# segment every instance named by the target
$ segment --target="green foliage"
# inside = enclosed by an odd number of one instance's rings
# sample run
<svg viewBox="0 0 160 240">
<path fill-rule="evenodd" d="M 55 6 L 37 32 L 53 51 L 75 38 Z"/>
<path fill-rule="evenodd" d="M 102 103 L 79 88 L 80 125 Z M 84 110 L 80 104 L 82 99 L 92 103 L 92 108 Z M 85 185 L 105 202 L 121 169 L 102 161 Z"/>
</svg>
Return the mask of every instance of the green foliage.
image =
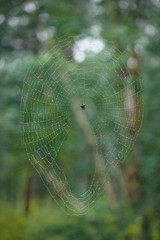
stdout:
<svg viewBox="0 0 160 240">
<path fill-rule="evenodd" d="M 0 9 L 0 132 L 0 239 L 5 240 L 39 240 L 43 239 L 48 240 L 92 239 L 99 240 L 160 240 L 160 208 L 160 187 L 159 183 L 160 167 L 159 155 L 160 149 L 160 140 L 159 136 L 160 118 L 159 104 L 160 100 L 159 88 L 160 70 L 160 49 L 159 44 L 160 34 L 159 1 L 154 0 L 150 1 L 115 1 L 111 0 L 93 1 L 82 0 L 78 1 L 57 0 L 31 1 L 1 0 Z M 139 58 L 138 72 L 142 81 L 142 87 L 144 99 L 144 113 L 142 129 L 133 150 L 133 154 L 120 167 L 120 173 L 116 172 L 112 182 L 117 192 L 117 206 L 112 205 L 107 196 L 97 203 L 96 207 L 90 210 L 88 214 L 80 217 L 67 217 L 54 202 L 48 203 L 49 196 L 40 179 L 29 163 L 22 141 L 21 130 L 21 91 L 24 78 L 28 69 L 36 66 L 38 72 L 37 57 L 42 49 L 50 49 L 55 43 L 59 37 L 74 36 L 83 37 L 88 36 L 101 36 L 109 42 L 109 46 L 113 41 L 116 48 L 123 52 L 129 46 L 131 50 L 130 55 L 137 54 Z M 79 170 L 79 174 L 89 176 L 91 170 L 87 160 L 91 158 L 90 150 L 87 146 L 82 154 L 82 148 L 77 146 L 86 146 L 86 142 L 81 139 L 78 143 L 73 132 L 65 144 L 60 156 L 67 171 L 71 174 L 70 183 L 75 189 L 75 183 L 72 179 L 78 178 L 75 172 L 70 173 L 70 166 Z M 32 191 L 30 203 L 30 212 L 26 216 L 23 209 L 26 202 L 27 183 L 29 174 L 33 175 Z M 100 72 L 96 81 L 96 70 L 87 76 L 93 86 L 99 88 L 99 82 L 103 83 Z M 75 63 L 65 64 L 65 68 L 70 71 L 71 76 L 78 80 L 77 72 L 72 70 L 80 67 Z M 80 66 L 82 72 L 92 67 L 90 59 L 86 59 Z M 113 77 L 115 68 L 108 61 L 106 66 Z M 83 164 L 74 166 L 73 158 L 84 159 Z M 130 197 L 131 183 L 135 185 L 134 198 Z M 102 102 L 102 95 L 92 95 L 97 101 Z M 127 175 L 134 164 L 136 174 Z M 118 183 L 122 180 L 124 187 L 123 191 L 118 189 Z M 118 70 L 121 61 L 121 57 L 115 66 Z M 59 60 L 56 61 L 60 72 L 64 70 L 59 65 Z M 41 132 L 42 136 L 49 134 L 49 130 L 45 132 Z M 50 55 L 45 54 L 44 58 L 49 59 Z M 76 148 L 72 145 L 74 140 Z M 102 60 L 104 56 L 99 56 Z M 95 57 L 94 62 L 98 62 Z M 31 3 L 30 7 L 26 4 Z M 32 94 L 32 88 L 29 93 Z"/>
<path fill-rule="evenodd" d="M 25 217 L 21 211 L 15 211 L 9 206 L 3 204 L 2 213 L 6 216 L 0 219 L 0 233 L 4 240 L 17 239 L 45 239 L 49 240 L 52 239 L 62 239 L 66 240 L 73 239 L 83 239 L 99 240 L 108 239 L 110 240 L 119 238 L 120 239 L 136 239 L 140 237 L 141 231 L 141 219 L 138 217 L 127 207 L 115 211 L 107 209 L 107 204 L 99 203 L 98 208 L 86 215 L 79 217 L 73 217 L 67 216 L 63 213 L 57 210 L 50 204 L 46 204 L 45 210 L 42 210 L 39 204 L 36 203 L 36 208 L 32 202 L 31 212 L 29 217 Z M 122 213 L 125 217 L 122 221 Z M 8 219 L 10 219 L 10 223 L 7 224 Z"/>
</svg>

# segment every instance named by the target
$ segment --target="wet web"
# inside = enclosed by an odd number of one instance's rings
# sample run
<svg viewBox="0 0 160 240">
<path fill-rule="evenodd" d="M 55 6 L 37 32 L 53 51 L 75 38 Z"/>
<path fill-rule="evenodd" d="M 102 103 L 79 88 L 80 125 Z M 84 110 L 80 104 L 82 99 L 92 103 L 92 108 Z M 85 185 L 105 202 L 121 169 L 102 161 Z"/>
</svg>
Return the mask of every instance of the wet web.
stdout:
<svg viewBox="0 0 160 240">
<path fill-rule="evenodd" d="M 100 196 L 110 188 L 110 174 L 119 162 L 123 162 L 131 150 L 139 130 L 142 116 L 141 107 L 142 107 L 140 82 L 133 79 L 126 65 L 127 53 L 121 53 L 115 48 L 104 41 L 104 48 L 97 53 L 88 51 L 86 59 L 80 62 L 75 61 L 73 55 L 73 43 L 65 39 L 60 41 L 49 51 L 40 55 L 37 61 L 32 64 L 24 81 L 24 85 L 22 95 L 22 121 L 23 139 L 29 160 L 37 171 L 49 192 L 62 209 L 69 214 L 84 214 L 90 208 L 94 206 Z M 92 48 L 97 46 L 92 44 Z"/>
</svg>

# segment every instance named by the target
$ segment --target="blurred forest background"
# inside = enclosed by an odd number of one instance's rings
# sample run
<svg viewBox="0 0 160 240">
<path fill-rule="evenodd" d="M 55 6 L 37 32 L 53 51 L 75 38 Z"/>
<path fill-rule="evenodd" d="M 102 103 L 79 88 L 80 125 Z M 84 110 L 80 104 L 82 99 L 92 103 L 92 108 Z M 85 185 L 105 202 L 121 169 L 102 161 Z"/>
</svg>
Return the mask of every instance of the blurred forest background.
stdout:
<svg viewBox="0 0 160 240">
<path fill-rule="evenodd" d="M 59 240 L 81 239 L 110 240 L 160 240 L 160 186 L 159 182 L 160 172 L 160 136 L 159 132 L 160 124 L 160 113 L 159 109 L 160 95 L 160 31 L 160 0 L 154 0 L 127 0 L 89 0 L 45 0 L 41 1 L 1 0 L 0 7 L 0 132 L 0 240 L 50 239 Z M 21 114 L 20 109 L 22 84 L 27 70 L 37 59 L 42 50 L 51 48 L 56 41 L 65 36 L 70 36 L 82 38 L 89 36 L 94 38 L 101 37 L 115 44 L 120 51 L 124 51 L 128 45 L 132 50 L 129 57 L 136 60 L 136 64 L 130 64 L 133 78 L 138 78 L 142 80 L 144 116 L 141 130 L 132 152 L 125 162 L 121 163 L 118 174 L 115 178 L 123 182 L 123 193 L 117 190 L 116 181 L 111 179 L 112 186 L 115 193 L 114 199 L 105 195 L 97 202 L 96 206 L 85 215 L 81 216 L 69 216 L 64 213 L 51 198 L 38 175 L 29 162 L 22 142 L 21 125 Z"/>
</svg>

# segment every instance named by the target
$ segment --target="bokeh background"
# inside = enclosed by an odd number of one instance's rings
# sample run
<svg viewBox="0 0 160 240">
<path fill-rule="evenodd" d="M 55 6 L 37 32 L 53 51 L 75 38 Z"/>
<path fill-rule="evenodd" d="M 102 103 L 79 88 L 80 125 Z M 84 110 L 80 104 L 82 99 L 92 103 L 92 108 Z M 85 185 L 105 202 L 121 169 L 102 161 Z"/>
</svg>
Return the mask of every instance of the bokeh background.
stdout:
<svg viewBox="0 0 160 240">
<path fill-rule="evenodd" d="M 160 96 L 159 92 L 160 64 L 160 20 L 159 16 L 160 10 L 160 0 L 137 1 L 88 0 L 49 0 L 29 1 L 1 0 L 0 7 L 0 132 L 0 240 L 28 239 L 63 240 L 73 239 L 120 240 L 160 240 L 160 186 L 159 182 L 160 172 L 160 162 L 159 158 L 160 148 L 159 130 L 160 126 L 160 113 L 159 108 Z M 22 142 L 21 125 L 21 92 L 24 78 L 28 69 L 35 62 L 42 51 L 54 46 L 60 37 L 62 39 L 68 37 L 83 39 L 87 37 L 99 39 L 103 38 L 112 43 L 122 52 L 129 46 L 128 59 L 126 63 L 131 70 L 134 79 L 141 79 L 142 83 L 144 116 L 142 126 L 133 150 L 124 162 L 120 163 L 117 172 L 110 180 L 112 189 L 114 193 L 114 199 L 106 194 L 99 199 L 95 207 L 82 216 L 67 216 L 49 195 L 40 178 L 29 162 Z M 89 173 L 89 168 L 85 167 L 86 174 Z M 123 183 L 120 190 L 119 189 L 119 182 Z M 81 61 L 83 56 L 79 56 Z"/>
</svg>

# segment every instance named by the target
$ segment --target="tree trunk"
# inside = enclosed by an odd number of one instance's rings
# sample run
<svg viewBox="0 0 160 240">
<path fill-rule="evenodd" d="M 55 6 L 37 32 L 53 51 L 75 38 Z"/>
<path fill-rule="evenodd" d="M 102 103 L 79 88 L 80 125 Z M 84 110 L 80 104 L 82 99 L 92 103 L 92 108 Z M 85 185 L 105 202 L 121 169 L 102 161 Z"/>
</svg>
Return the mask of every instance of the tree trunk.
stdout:
<svg viewBox="0 0 160 240">
<path fill-rule="evenodd" d="M 32 196 L 32 188 L 33 178 L 32 171 L 30 167 L 28 167 L 28 172 L 26 182 L 25 197 L 25 213 L 28 214 L 30 209 L 30 204 Z"/>
<path fill-rule="evenodd" d="M 137 66 L 130 70 L 133 79 L 135 82 L 135 89 L 132 91 L 136 92 L 129 95 L 128 93 L 129 99 L 127 99 L 126 106 L 128 101 L 130 101 L 132 104 L 132 109 L 127 110 L 129 111 L 133 111 L 131 112 L 135 115 L 134 120 L 130 127 L 130 133 L 129 131 L 130 136 L 134 138 L 134 137 L 137 133 L 138 132 L 141 125 L 141 121 L 140 120 L 142 113 L 142 107 L 141 100 L 139 96 L 140 84 L 139 82 L 140 74 L 140 61 L 139 56 L 134 50 L 131 57 L 134 58 L 137 63 Z M 135 163 L 131 163 L 121 164 L 121 166 L 124 176 L 126 184 L 127 193 L 128 197 L 130 200 L 134 200 L 137 196 L 138 195 L 138 191 L 136 187 L 136 182 L 138 175 L 138 167 L 136 163 L 136 161 L 133 162 Z M 135 151 L 137 147 L 136 145 L 135 148 L 134 153 L 139 151 L 136 151 Z M 137 154 L 133 157 L 136 159 L 137 158 Z M 131 91 L 133 89 L 128 89 L 128 91 Z"/>
</svg>

